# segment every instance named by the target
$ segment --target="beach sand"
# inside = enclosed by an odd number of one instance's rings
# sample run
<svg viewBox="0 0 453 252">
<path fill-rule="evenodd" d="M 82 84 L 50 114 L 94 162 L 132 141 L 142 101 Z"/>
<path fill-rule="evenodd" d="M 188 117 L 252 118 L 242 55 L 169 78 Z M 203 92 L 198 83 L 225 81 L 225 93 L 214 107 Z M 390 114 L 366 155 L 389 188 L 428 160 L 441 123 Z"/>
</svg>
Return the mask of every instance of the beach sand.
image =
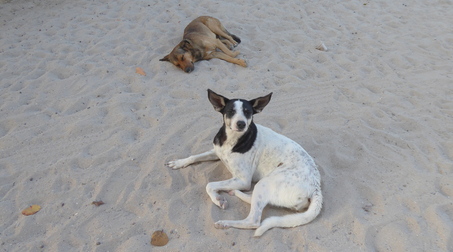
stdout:
<svg viewBox="0 0 453 252">
<path fill-rule="evenodd" d="M 453 251 L 453 2 L 448 0 L 430 1 L 271 1 L 143 1 L 1 0 L 0 9 L 0 251 Z M 244 219 L 250 207 L 233 196 L 228 196 L 230 208 L 221 210 L 211 202 L 205 191 L 207 182 L 227 179 L 231 176 L 220 162 L 201 163 L 177 171 L 164 166 L 167 161 L 212 149 L 212 140 L 223 120 L 207 100 L 207 88 L 229 97 L 250 99 L 273 92 L 272 102 L 253 120 L 299 142 L 315 159 L 321 172 L 324 205 L 320 215 L 307 225 L 287 229 L 273 228 L 259 238 L 253 238 L 253 230 L 216 230 L 213 223 L 221 219 Z M 181 40 L 184 27 L 201 14 L 217 17 L 230 32 L 241 38 L 242 42 L 236 49 L 249 65 L 245 68 L 216 59 L 196 63 L 194 72 L 187 74 L 167 62 L 159 62 Z M 163 230 L 170 237 L 167 245 L 157 248 L 149 243 L 155 230 Z M 23 216 L 21 211 L 34 203 L 43 208 L 35 215 Z M 290 214 L 287 210 L 268 207 L 263 216 Z M 137 66 L 146 71 L 146 76 L 135 73 Z M 326 51 L 315 49 L 322 43 L 327 47 Z M 104 205 L 94 206 L 92 201 L 104 201 Z"/>
</svg>

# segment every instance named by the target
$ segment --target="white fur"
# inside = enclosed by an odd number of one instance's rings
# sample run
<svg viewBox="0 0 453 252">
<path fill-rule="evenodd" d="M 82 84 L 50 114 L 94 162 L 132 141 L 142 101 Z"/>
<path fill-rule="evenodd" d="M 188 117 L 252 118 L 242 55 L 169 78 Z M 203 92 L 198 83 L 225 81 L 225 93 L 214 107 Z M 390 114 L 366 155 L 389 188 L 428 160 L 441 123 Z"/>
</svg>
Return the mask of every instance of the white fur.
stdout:
<svg viewBox="0 0 453 252">
<path fill-rule="evenodd" d="M 210 151 L 183 159 L 169 162 L 168 166 L 174 169 L 182 168 L 194 163 L 211 160 L 221 160 L 226 167 L 232 174 L 232 178 L 224 181 L 210 182 L 206 187 L 207 192 L 214 204 L 223 209 L 227 208 L 227 200 L 218 192 L 225 191 L 234 193 L 237 197 L 251 205 L 250 214 L 243 220 L 222 220 L 215 223 L 216 228 L 227 228 L 231 227 L 247 229 L 257 229 L 254 236 L 260 236 L 269 229 L 275 227 L 292 227 L 305 224 L 313 220 L 320 212 L 322 205 L 320 174 L 312 157 L 296 142 L 261 125 L 256 125 L 258 133 L 253 147 L 248 151 L 244 153 L 231 152 L 232 148 L 244 131 L 238 132 L 235 126 L 237 121 L 245 118 L 240 108 L 236 107 L 237 117 L 232 117 L 230 127 L 226 127 L 227 138 L 222 146 L 216 145 Z M 267 204 L 284 207 L 300 211 L 308 207 L 307 211 L 279 217 L 270 217 L 261 222 L 262 211 Z M 252 181 L 257 182 L 251 195 L 241 192 L 241 190 L 247 191 L 251 189 Z M 250 119 L 247 123 L 246 130 L 250 124 Z"/>
</svg>

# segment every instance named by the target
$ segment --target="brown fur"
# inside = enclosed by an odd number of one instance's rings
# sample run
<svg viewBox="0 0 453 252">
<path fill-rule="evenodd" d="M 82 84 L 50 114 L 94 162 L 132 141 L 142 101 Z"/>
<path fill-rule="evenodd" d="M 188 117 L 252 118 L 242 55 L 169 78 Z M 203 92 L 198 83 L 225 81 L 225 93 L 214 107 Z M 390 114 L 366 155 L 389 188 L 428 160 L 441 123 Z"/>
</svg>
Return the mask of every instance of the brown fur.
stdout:
<svg viewBox="0 0 453 252">
<path fill-rule="evenodd" d="M 168 61 L 180 68 L 187 73 L 194 71 L 194 62 L 202 60 L 208 60 L 214 58 L 218 58 L 245 67 L 247 66 L 246 62 L 242 59 L 234 58 L 241 52 L 237 51 L 231 51 L 234 47 L 238 45 L 241 41 L 238 37 L 228 32 L 223 26 L 218 19 L 207 16 L 202 16 L 197 18 L 187 25 L 184 31 L 183 39 L 171 52 L 159 61 Z"/>
</svg>

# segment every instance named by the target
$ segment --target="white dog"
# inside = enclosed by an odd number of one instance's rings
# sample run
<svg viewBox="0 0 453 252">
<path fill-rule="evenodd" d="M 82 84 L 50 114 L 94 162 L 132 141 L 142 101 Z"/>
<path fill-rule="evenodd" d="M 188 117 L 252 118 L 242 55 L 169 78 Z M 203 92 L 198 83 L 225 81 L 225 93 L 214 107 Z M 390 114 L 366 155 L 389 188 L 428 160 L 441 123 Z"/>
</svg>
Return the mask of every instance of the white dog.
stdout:
<svg viewBox="0 0 453 252">
<path fill-rule="evenodd" d="M 275 227 L 293 227 L 309 223 L 319 214 L 322 206 L 322 200 L 320 174 L 313 159 L 300 145 L 288 138 L 253 122 L 253 114 L 260 113 L 270 100 L 272 93 L 249 101 L 241 99 L 228 99 L 208 89 L 208 97 L 215 110 L 222 113 L 224 122 L 214 139 L 214 149 L 198 155 L 194 155 L 184 159 L 168 162 L 167 166 L 176 169 L 183 168 L 191 164 L 204 161 L 221 160 L 231 173 L 233 178 L 227 180 L 208 183 L 206 190 L 212 201 L 223 210 L 227 207 L 227 200 L 218 193 L 224 191 L 230 192 L 251 205 L 250 214 L 243 220 L 222 220 L 215 223 L 215 227 L 223 229 L 231 227 L 245 229 L 256 229 L 255 236 L 260 236 L 269 229 Z M 267 204 L 293 209 L 297 211 L 306 210 L 306 211 L 279 217 L 275 216 L 267 218 L 260 225 L 262 212 Z M 251 195 L 239 191 L 251 189 L 252 181 L 257 182 Z"/>
</svg>

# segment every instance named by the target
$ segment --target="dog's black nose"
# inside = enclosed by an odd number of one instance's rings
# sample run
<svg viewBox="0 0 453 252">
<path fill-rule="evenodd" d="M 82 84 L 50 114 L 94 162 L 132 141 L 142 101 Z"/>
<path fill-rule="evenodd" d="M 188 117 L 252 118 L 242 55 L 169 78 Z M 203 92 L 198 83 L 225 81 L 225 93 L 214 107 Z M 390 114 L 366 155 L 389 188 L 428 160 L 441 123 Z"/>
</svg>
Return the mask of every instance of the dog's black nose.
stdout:
<svg viewBox="0 0 453 252">
<path fill-rule="evenodd" d="M 237 126 L 239 130 L 243 130 L 245 128 L 246 124 L 244 121 L 238 121 L 237 124 Z"/>
<path fill-rule="evenodd" d="M 187 67 L 183 70 L 187 73 L 189 73 L 193 71 L 194 69 L 195 68 L 188 66 L 190 67 Z"/>
</svg>

